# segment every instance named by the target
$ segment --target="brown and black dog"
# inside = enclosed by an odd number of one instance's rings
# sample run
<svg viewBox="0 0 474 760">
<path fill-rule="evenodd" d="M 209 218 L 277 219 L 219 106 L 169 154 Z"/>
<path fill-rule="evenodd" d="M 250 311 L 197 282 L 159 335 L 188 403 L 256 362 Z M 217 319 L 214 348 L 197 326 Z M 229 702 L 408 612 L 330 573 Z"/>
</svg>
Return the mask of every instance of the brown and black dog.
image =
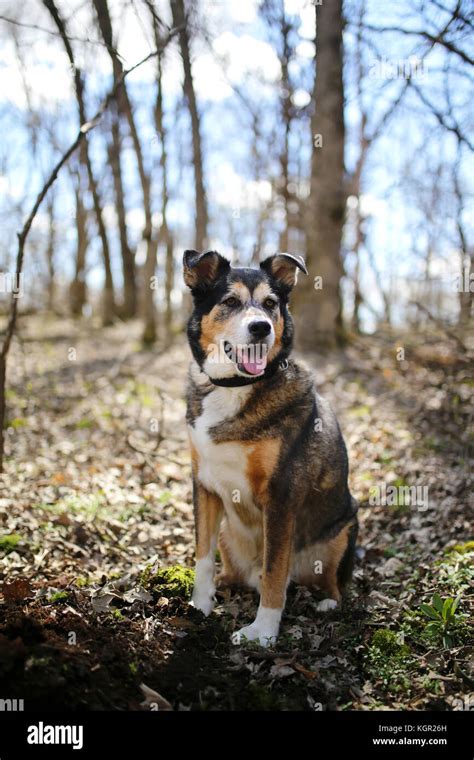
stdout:
<svg viewBox="0 0 474 760">
<path fill-rule="evenodd" d="M 218 252 L 185 251 L 184 257 L 184 280 L 191 290 L 194 306 L 188 325 L 188 337 L 194 359 L 190 367 L 187 397 L 187 420 L 191 447 L 196 535 L 196 578 L 191 603 L 208 615 L 214 606 L 216 548 L 218 544 L 223 567 L 220 579 L 223 583 L 248 585 L 260 591 L 260 603 L 255 621 L 232 635 L 233 643 L 255 639 L 265 646 L 277 639 L 289 581 L 320 587 L 327 595 L 318 608 L 326 611 L 336 606 L 351 575 L 357 530 L 356 505 L 347 487 L 348 467 L 346 448 L 336 419 L 328 404 L 316 392 L 311 373 L 288 358 L 292 347 L 293 325 L 288 308 L 289 295 L 296 281 L 297 269 L 307 272 L 302 260 L 285 253 L 269 257 L 257 268 L 235 268 Z"/>
</svg>

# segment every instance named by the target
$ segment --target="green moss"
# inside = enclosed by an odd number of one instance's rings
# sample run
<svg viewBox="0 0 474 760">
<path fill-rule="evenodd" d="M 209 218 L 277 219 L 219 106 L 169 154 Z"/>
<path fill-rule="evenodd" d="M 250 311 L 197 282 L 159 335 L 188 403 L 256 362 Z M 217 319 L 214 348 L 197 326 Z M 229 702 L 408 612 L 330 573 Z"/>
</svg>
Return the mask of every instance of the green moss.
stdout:
<svg viewBox="0 0 474 760">
<path fill-rule="evenodd" d="M 13 419 L 9 422 L 7 424 L 8 427 L 12 427 L 15 429 L 19 429 L 26 426 L 28 421 L 24 418 L 19 417 Z"/>
<path fill-rule="evenodd" d="M 172 566 L 168 568 L 161 568 L 155 571 L 152 565 L 148 565 L 142 572 L 139 577 L 140 584 L 148 590 L 155 592 L 161 596 L 170 597 L 180 597 L 184 599 L 190 599 L 195 579 L 195 574 L 193 570 L 177 565 Z"/>
<path fill-rule="evenodd" d="M 137 382 L 135 386 L 135 391 L 137 395 L 142 406 L 148 407 L 152 407 L 156 402 L 156 395 L 152 387 L 145 383 L 141 382 Z"/>
<path fill-rule="evenodd" d="M 79 576 L 74 580 L 74 584 L 79 588 L 83 588 L 89 586 L 92 582 L 90 579 L 84 576 Z"/>
<path fill-rule="evenodd" d="M 0 550 L 7 554 L 13 551 L 21 540 L 21 536 L 18 534 L 8 534 L 10 535 L 0 536 Z"/>
<path fill-rule="evenodd" d="M 353 417 L 364 417 L 370 414 L 370 407 L 367 405 L 360 405 L 355 407 L 354 407 L 349 410 L 348 414 Z"/>
<path fill-rule="evenodd" d="M 410 650 L 408 646 L 402 642 L 400 636 L 393 631 L 388 629 L 379 629 L 374 634 L 371 641 L 371 645 L 370 649 L 388 657 L 404 657 L 410 654 Z"/>
<path fill-rule="evenodd" d="M 28 670 L 32 669 L 45 670 L 50 666 L 54 664 L 53 658 L 49 656 L 40 656 L 33 654 L 27 660 L 25 664 L 25 669 Z"/>
<path fill-rule="evenodd" d="M 402 636 L 389 629 L 380 629 L 374 633 L 365 658 L 366 669 L 372 678 L 380 679 L 385 688 L 393 692 L 408 692 L 411 686 L 410 669 L 414 663 L 409 646 L 404 643 Z"/>
<path fill-rule="evenodd" d="M 455 545 L 446 549 L 446 554 L 450 554 L 454 552 L 460 554 L 464 554 L 474 552 L 474 541 L 469 541 L 464 543 Z"/>
<path fill-rule="evenodd" d="M 64 602 L 68 601 L 69 597 L 69 593 L 65 591 L 60 591 L 50 594 L 47 599 L 49 603 Z"/>
<path fill-rule="evenodd" d="M 113 618 L 114 618 L 119 621 L 121 621 L 125 619 L 125 617 L 119 609 L 113 609 L 111 612 Z"/>
<path fill-rule="evenodd" d="M 91 428 L 93 424 L 92 420 L 85 418 L 83 418 L 76 423 L 76 428 L 79 429 L 87 429 Z"/>
</svg>

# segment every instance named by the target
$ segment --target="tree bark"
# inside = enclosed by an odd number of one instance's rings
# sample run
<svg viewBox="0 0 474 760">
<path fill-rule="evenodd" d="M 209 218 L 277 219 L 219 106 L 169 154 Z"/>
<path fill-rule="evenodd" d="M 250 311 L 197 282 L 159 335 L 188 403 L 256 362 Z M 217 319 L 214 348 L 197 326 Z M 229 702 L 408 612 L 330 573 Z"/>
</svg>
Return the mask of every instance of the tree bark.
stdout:
<svg viewBox="0 0 474 760">
<path fill-rule="evenodd" d="M 111 131 L 112 141 L 109 147 L 109 159 L 112 171 L 114 186 L 122 263 L 123 283 L 123 302 L 120 315 L 125 319 L 133 318 L 136 314 L 137 308 L 137 293 L 135 259 L 129 245 L 126 219 L 125 196 L 123 184 L 120 125 L 118 114 L 114 113 L 112 117 Z"/>
<path fill-rule="evenodd" d="M 309 276 L 299 284 L 294 303 L 299 348 L 306 350 L 334 347 L 343 342 L 341 293 L 340 282 L 343 272 L 341 245 L 346 196 L 344 185 L 344 110 L 342 33 L 343 29 L 342 0 L 332 0 L 316 7 L 317 33 L 316 37 L 317 65 L 314 90 L 315 112 L 312 123 L 313 145 L 310 197 L 308 203 L 306 259 Z M 315 289 L 315 277 L 322 277 L 322 289 Z M 322 147 L 317 147 L 318 135 L 322 137 Z"/>
<path fill-rule="evenodd" d="M 151 279 L 154 275 L 156 267 L 157 243 L 156 236 L 153 236 L 151 194 L 151 180 L 145 168 L 142 148 L 135 121 L 132 107 L 126 85 L 122 83 L 118 95 L 117 101 L 119 111 L 127 120 L 136 156 L 139 176 L 142 190 L 145 221 L 143 237 L 146 243 L 146 259 L 143 271 L 143 291 L 142 300 L 144 316 L 144 342 L 153 343 L 157 336 L 156 319 L 156 311 L 154 305 L 154 292 L 151 286 Z M 123 72 L 123 67 L 114 45 L 112 27 L 107 0 L 93 0 L 97 15 L 100 30 L 112 62 L 114 81 L 118 81 Z"/>
<path fill-rule="evenodd" d="M 166 345 L 170 344 L 172 337 L 172 321 L 173 317 L 171 295 L 174 284 L 174 253 L 173 238 L 168 223 L 168 205 L 169 199 L 168 176 L 168 157 L 166 141 L 166 133 L 164 121 L 163 96 L 162 82 L 163 78 L 163 53 L 157 56 L 157 92 L 154 112 L 156 132 L 161 145 L 160 163 L 161 179 L 161 208 L 162 220 L 160 240 L 165 246 L 165 295 L 164 336 Z M 158 50 L 161 46 L 161 39 L 158 19 L 152 1 L 147 0 L 147 5 L 150 11 L 155 43 Z"/>
<path fill-rule="evenodd" d="M 55 211 L 55 197 L 52 192 L 47 204 L 48 222 L 48 235 L 46 251 L 46 259 L 48 275 L 47 288 L 47 310 L 54 313 L 55 303 L 55 259 L 54 261 L 56 238 Z"/>
<path fill-rule="evenodd" d="M 192 69 L 190 50 L 190 37 L 187 16 L 185 11 L 184 0 L 170 0 L 174 27 L 181 27 L 179 34 L 180 49 L 184 74 L 184 92 L 191 120 L 193 157 L 195 185 L 195 248 L 199 251 L 204 250 L 207 244 L 207 235 L 208 217 L 207 200 L 204 182 L 203 157 L 201 131 L 201 120 L 197 105 Z"/>
<path fill-rule="evenodd" d="M 458 151 L 456 161 L 453 168 L 453 178 L 454 192 L 456 203 L 456 216 L 455 220 L 458 237 L 459 253 L 459 280 L 460 284 L 459 293 L 458 327 L 466 328 L 470 322 L 472 312 L 473 296 L 471 289 L 471 278 L 474 268 L 474 251 L 469 248 L 466 232 L 463 221 L 463 210 L 466 204 L 466 200 L 463 194 L 460 179 L 461 153 L 461 146 L 458 142 Z"/>
<path fill-rule="evenodd" d="M 87 299 L 86 288 L 86 255 L 88 246 L 87 211 L 83 203 L 81 185 L 80 187 L 80 168 L 78 174 L 78 181 L 74 191 L 76 204 L 75 213 L 77 240 L 75 267 L 75 273 L 69 288 L 69 294 L 70 308 L 71 312 L 74 317 L 80 317 L 83 313 L 83 309 Z"/>
</svg>

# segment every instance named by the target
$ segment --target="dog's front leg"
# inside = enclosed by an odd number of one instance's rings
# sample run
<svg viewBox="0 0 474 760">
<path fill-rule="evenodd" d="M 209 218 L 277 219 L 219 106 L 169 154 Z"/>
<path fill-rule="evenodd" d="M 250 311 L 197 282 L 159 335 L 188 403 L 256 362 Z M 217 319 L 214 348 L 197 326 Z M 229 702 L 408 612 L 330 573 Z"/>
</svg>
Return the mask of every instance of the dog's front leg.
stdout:
<svg viewBox="0 0 474 760">
<path fill-rule="evenodd" d="M 245 640 L 258 640 L 261 646 L 267 646 L 275 642 L 278 636 L 281 618 L 285 604 L 287 587 L 289 579 L 292 552 L 294 519 L 291 514 L 283 514 L 269 509 L 264 511 L 264 553 L 260 603 L 254 622 L 234 633 L 232 637 L 232 643 L 238 644 Z"/>
<path fill-rule="evenodd" d="M 193 606 L 200 610 L 207 616 L 211 613 L 215 602 L 214 595 L 216 590 L 214 581 L 215 557 L 219 527 L 223 512 L 223 505 L 221 499 L 215 494 L 208 491 L 199 483 L 194 483 L 194 505 L 196 536 L 196 561 L 195 582 L 191 602 Z"/>
</svg>

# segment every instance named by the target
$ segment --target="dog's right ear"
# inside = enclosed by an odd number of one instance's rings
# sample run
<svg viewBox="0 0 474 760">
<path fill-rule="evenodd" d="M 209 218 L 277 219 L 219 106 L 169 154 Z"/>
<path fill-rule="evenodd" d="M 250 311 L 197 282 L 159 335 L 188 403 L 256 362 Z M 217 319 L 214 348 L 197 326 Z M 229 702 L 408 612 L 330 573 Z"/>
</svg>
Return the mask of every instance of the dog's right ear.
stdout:
<svg viewBox="0 0 474 760">
<path fill-rule="evenodd" d="M 197 290 L 204 290 L 213 286 L 219 277 L 230 269 L 230 262 L 224 257 L 216 251 L 208 251 L 203 253 L 193 250 L 185 250 L 183 258 L 183 270 L 184 282 L 192 291 Z"/>
</svg>

